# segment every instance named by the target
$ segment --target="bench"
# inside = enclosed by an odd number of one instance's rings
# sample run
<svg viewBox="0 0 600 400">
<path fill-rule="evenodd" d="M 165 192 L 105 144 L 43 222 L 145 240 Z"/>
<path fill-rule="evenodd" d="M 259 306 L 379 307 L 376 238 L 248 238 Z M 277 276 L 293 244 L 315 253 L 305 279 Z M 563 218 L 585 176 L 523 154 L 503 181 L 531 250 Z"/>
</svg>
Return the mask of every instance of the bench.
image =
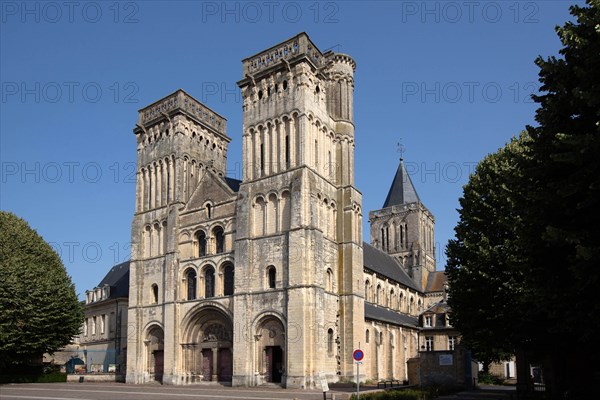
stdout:
<svg viewBox="0 0 600 400">
<path fill-rule="evenodd" d="M 382 387 L 380 386 L 383 385 L 383 388 L 387 388 L 389 384 L 389 387 L 400 386 L 403 384 L 398 380 L 392 379 L 390 380 L 384 380 L 380 381 L 377 383 L 377 387 L 378 389 Z"/>
</svg>

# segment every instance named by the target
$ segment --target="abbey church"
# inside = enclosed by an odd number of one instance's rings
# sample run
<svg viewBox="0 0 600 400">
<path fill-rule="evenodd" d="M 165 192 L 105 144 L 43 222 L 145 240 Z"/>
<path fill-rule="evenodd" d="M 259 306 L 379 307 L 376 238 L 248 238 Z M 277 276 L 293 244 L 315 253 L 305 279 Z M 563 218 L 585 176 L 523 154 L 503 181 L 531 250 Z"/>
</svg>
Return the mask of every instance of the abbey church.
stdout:
<svg viewBox="0 0 600 400">
<path fill-rule="evenodd" d="M 183 385 L 208 381 L 230 382 L 234 386 L 254 386 L 270 382 L 293 388 L 318 387 L 321 378 L 333 382 L 355 379 L 356 369 L 351 353 L 360 346 L 366 355 L 361 366 L 361 380 L 407 379 L 407 362 L 419 352 L 418 315 L 442 296 L 441 272 L 436 272 L 434 244 L 434 217 L 420 199 L 401 161 L 382 209 L 369 212 L 371 245 L 362 241 L 362 195 L 354 181 L 355 136 L 361 142 L 361 129 L 355 133 L 353 106 L 355 62 L 349 55 L 321 50 L 303 33 L 243 60 L 240 86 L 243 102 L 243 131 L 229 136 L 225 118 L 180 90 L 140 110 L 134 133 L 137 140 L 137 168 L 136 209 L 132 225 L 127 338 L 122 350 L 126 353 L 126 381 L 133 384 L 157 380 L 167 384 Z M 242 141 L 242 181 L 225 176 L 228 144 L 233 139 Z"/>
</svg>

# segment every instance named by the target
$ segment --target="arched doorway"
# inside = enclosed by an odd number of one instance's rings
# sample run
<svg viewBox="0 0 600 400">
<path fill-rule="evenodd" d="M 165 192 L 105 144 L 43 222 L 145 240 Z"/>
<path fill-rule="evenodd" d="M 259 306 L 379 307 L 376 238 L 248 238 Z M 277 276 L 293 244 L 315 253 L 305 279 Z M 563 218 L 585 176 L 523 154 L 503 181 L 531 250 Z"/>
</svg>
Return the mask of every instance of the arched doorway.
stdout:
<svg viewBox="0 0 600 400">
<path fill-rule="evenodd" d="M 233 369 L 232 349 L 233 337 L 233 329 L 231 319 L 224 311 L 215 306 L 205 306 L 193 312 L 186 325 L 184 338 L 185 342 L 181 344 L 183 368 L 187 383 L 208 381 L 231 382 Z"/>
<path fill-rule="evenodd" d="M 148 359 L 147 369 L 150 376 L 150 380 L 162 383 L 164 370 L 164 334 L 163 329 L 158 326 L 153 326 L 148 332 L 147 340 L 145 342 L 147 349 L 147 361 Z"/>
<path fill-rule="evenodd" d="M 265 382 L 280 383 L 284 382 L 286 373 L 285 342 L 285 332 L 284 327 L 280 319 L 274 316 L 267 316 L 261 320 L 257 326 L 256 340 L 257 339 L 256 357 L 258 364 L 258 369 L 262 377 Z"/>
</svg>

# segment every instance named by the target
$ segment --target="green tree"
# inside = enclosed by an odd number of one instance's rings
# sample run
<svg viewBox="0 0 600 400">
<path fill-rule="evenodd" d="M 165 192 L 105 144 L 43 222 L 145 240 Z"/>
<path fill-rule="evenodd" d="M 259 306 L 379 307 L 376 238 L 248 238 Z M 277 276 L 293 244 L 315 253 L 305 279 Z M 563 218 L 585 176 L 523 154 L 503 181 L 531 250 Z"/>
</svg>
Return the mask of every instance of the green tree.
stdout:
<svg viewBox="0 0 600 400">
<path fill-rule="evenodd" d="M 517 235 L 521 223 L 517 204 L 521 194 L 519 188 L 523 186 L 524 177 L 518 166 L 526 155 L 527 144 L 530 140 L 527 134 L 523 133 L 497 152 L 486 157 L 478 164 L 474 173 L 465 187 L 463 196 L 460 200 L 459 221 L 455 229 L 457 239 L 449 241 L 446 251 L 448 257 L 446 269 L 449 281 L 450 294 L 448 302 L 452 310 L 452 323 L 461 330 L 463 343 L 472 350 L 474 358 L 488 366 L 492 362 L 507 359 L 526 336 L 524 318 L 527 311 L 520 306 L 523 301 L 522 294 L 528 290 L 524 285 L 524 270 L 521 266 L 521 243 Z"/>
<path fill-rule="evenodd" d="M 600 275 L 597 268 L 600 264 L 600 75 L 600 0 L 588 0 L 586 6 L 571 6 L 571 12 L 576 20 L 556 29 L 564 47 L 560 51 L 561 57 L 537 58 L 536 63 L 540 68 L 541 94 L 533 98 L 540 106 L 536 113 L 537 127 L 527 127 L 527 134 L 481 161 L 466 187 L 461 201 L 460 220 L 456 228 L 456 238 L 447 246 L 451 301 L 456 327 L 464 333 L 467 343 L 494 351 L 514 351 L 543 363 L 549 398 L 584 398 L 594 390 L 595 381 L 600 377 L 594 342 L 600 329 L 600 305 L 596 298 Z"/>
<path fill-rule="evenodd" d="M 77 298 L 74 286 L 57 253 L 23 220 L 11 213 L 0 211 L 0 367 L 4 368 L 12 364 L 24 364 L 46 352 L 52 353 L 70 342 L 73 337 L 79 333 L 83 318 L 83 309 Z"/>
<path fill-rule="evenodd" d="M 566 392 L 572 397 L 583 397 L 591 382 L 600 377 L 597 360 L 590 348 L 600 329 L 600 319 L 591 316 L 600 315 L 600 307 L 596 295 L 599 282 L 600 248 L 600 101 L 600 0 L 588 0 L 586 6 L 573 6 L 570 11 L 576 20 L 556 29 L 564 48 L 560 50 L 561 57 L 537 58 L 536 63 L 540 67 L 541 95 L 533 97 L 540 106 L 536 113 L 537 127 L 527 127 L 532 140 L 530 151 L 531 158 L 525 172 L 533 182 L 522 208 L 524 226 L 521 234 L 530 268 L 527 284 L 538 289 L 537 316 L 541 322 L 540 331 L 531 347 L 538 354 L 543 355 L 550 390 L 556 398 Z"/>
</svg>

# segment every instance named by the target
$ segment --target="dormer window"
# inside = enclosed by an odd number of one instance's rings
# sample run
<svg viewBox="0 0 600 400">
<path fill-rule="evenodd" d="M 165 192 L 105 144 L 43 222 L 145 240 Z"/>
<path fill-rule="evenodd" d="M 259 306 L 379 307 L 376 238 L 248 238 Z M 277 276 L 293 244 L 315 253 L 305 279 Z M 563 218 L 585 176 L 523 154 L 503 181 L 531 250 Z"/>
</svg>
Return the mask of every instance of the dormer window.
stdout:
<svg viewBox="0 0 600 400">
<path fill-rule="evenodd" d="M 446 315 L 445 313 L 443 314 L 437 314 L 436 326 L 441 327 L 447 326 L 446 325 Z"/>
<path fill-rule="evenodd" d="M 432 319 L 431 315 L 428 315 L 424 316 L 424 327 L 432 327 Z"/>
</svg>

